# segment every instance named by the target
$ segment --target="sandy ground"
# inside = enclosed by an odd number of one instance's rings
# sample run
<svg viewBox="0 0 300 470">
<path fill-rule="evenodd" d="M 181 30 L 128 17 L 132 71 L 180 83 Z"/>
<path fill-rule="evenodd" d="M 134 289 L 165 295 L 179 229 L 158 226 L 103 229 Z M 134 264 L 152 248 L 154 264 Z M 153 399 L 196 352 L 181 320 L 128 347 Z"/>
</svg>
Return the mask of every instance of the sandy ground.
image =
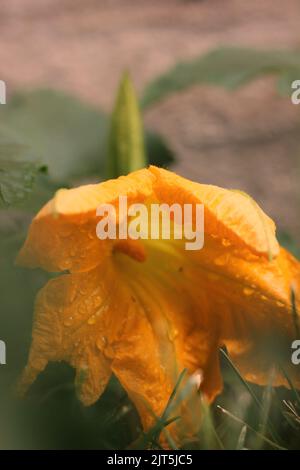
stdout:
<svg viewBox="0 0 300 470">
<path fill-rule="evenodd" d="M 255 46 L 261 48 L 296 48 L 300 46 L 300 0 L 254 0 L 250 2 L 243 0 L 134 0 L 0 0 L 0 49 L 1 79 L 6 79 L 10 93 L 17 88 L 44 85 L 60 88 L 78 94 L 84 99 L 109 110 L 121 72 L 126 68 L 130 70 L 139 91 L 153 78 L 178 61 L 188 59 L 219 45 Z M 290 232 L 300 241 L 299 191 L 300 134 L 299 130 L 300 106 L 293 106 L 288 98 L 277 97 L 273 80 L 263 78 L 234 93 L 211 87 L 198 87 L 172 97 L 148 111 L 145 116 L 147 125 L 158 130 L 169 139 L 178 156 L 177 168 L 180 173 L 197 180 L 245 190 L 254 196 L 277 222 L 280 228 Z"/>
</svg>

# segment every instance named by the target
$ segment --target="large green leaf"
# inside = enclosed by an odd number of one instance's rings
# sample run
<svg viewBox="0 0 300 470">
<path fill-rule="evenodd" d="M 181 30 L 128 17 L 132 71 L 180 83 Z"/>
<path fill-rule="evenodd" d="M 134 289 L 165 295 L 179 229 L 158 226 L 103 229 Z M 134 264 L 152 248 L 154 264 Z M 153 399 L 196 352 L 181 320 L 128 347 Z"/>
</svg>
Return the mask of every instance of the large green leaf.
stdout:
<svg viewBox="0 0 300 470">
<path fill-rule="evenodd" d="M 101 112 L 64 93 L 52 90 L 38 90 L 30 92 L 17 94 L 10 99 L 8 104 L 0 109 L 0 119 L 18 134 L 18 136 L 34 150 L 33 154 L 41 156 L 44 163 L 48 166 L 50 178 L 57 182 L 67 183 L 76 178 L 81 178 L 93 174 L 97 175 L 101 173 L 101 163 L 104 157 L 101 145 L 105 137 L 106 127 L 106 118 Z"/>
<path fill-rule="evenodd" d="M 56 185 L 71 185 L 87 177 L 97 179 L 105 177 L 108 120 L 105 114 L 92 106 L 83 103 L 77 98 L 58 91 L 41 89 L 29 92 L 20 92 L 13 96 L 5 106 L 0 107 L 0 120 L 17 134 L 21 141 L 32 149 L 32 154 L 28 157 L 35 162 L 37 157 L 48 167 L 49 177 Z M 146 145 L 151 146 L 151 154 L 155 146 L 155 157 L 150 162 L 154 161 L 160 165 L 167 165 L 173 157 L 163 140 L 152 134 L 146 135 Z"/>
<path fill-rule="evenodd" d="M 16 136 L 7 131 L 3 126 L 0 129 L 0 208 L 17 204 L 23 201 L 31 192 L 37 175 L 40 171 L 44 171 L 45 167 L 31 161 L 32 157 L 31 149 L 19 141 Z"/>
<path fill-rule="evenodd" d="M 220 86 L 232 90 L 263 74 L 276 74 L 278 77 L 278 87 L 280 92 L 286 94 L 291 94 L 291 83 L 300 77 L 300 53 L 292 51 L 262 51 L 253 49 L 245 48 L 224 47 L 213 50 L 205 55 L 196 58 L 188 62 L 178 64 L 150 83 L 145 90 L 141 102 L 143 107 L 145 108 L 175 92 L 186 89 L 197 84 L 208 84 Z"/>
<path fill-rule="evenodd" d="M 107 171 L 107 176 L 113 178 L 130 173 L 130 172 L 147 166 L 147 160 L 145 152 L 144 135 L 144 131 L 137 98 L 132 82 L 128 74 L 125 72 L 120 84 L 114 109 L 111 118 L 108 148 Z"/>
</svg>

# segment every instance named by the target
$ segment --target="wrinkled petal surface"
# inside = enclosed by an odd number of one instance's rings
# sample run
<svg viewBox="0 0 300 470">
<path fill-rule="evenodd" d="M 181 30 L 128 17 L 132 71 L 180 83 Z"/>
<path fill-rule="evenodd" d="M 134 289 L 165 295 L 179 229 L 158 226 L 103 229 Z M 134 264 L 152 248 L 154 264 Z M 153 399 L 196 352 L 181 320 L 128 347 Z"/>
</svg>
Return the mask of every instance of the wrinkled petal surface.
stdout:
<svg viewBox="0 0 300 470">
<path fill-rule="evenodd" d="M 270 371 L 276 361 L 276 348 L 286 353 L 285 367 L 300 388 L 300 377 L 290 360 L 291 343 L 295 336 L 291 302 L 291 288 L 296 294 L 296 305 L 299 309 L 300 273 L 299 262 L 278 245 L 274 222 L 244 193 L 191 182 L 165 170 L 151 167 L 120 178 L 96 185 L 89 185 L 69 190 L 60 190 L 33 220 L 27 239 L 18 257 L 18 262 L 29 267 L 39 267 L 56 272 L 69 271 L 48 283 L 37 296 L 31 349 L 28 363 L 22 377 L 20 387 L 25 391 L 50 361 L 66 361 L 76 369 L 76 381 L 79 398 L 87 405 L 95 402 L 103 391 L 112 372 L 117 376 L 135 404 L 146 429 L 153 423 L 153 413 L 161 415 L 180 372 L 186 367 L 191 375 L 200 370 L 202 375 L 201 389 L 209 400 L 213 400 L 222 388 L 218 351 L 221 346 L 226 346 L 234 362 L 248 380 L 261 384 L 268 383 Z M 96 235 L 97 206 L 108 203 L 118 207 L 119 196 L 127 196 L 128 204 L 137 203 L 204 204 L 205 214 L 205 240 L 203 250 L 186 251 L 184 240 L 99 240 Z M 287 385 L 279 372 L 274 380 L 277 385 Z M 188 410 L 182 411 L 188 419 Z"/>
</svg>

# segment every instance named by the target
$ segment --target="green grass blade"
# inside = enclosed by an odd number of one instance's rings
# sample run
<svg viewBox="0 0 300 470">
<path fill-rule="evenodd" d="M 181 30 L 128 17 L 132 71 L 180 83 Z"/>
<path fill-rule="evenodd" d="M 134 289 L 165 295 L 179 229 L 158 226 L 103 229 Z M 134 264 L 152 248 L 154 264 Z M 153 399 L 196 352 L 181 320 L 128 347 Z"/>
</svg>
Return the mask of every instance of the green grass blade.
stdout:
<svg viewBox="0 0 300 470">
<path fill-rule="evenodd" d="M 169 398 L 166 406 L 162 414 L 161 419 L 164 420 L 168 415 L 172 407 L 173 402 L 181 384 L 184 377 L 187 371 L 187 369 L 183 369 L 179 376 L 179 377 L 171 394 Z"/>
<path fill-rule="evenodd" d="M 282 364 L 279 364 L 279 367 L 283 375 L 287 381 L 290 387 L 293 392 L 298 403 L 300 406 L 300 395 L 296 388 L 295 387 L 292 380 L 289 376 L 284 367 Z"/>
<path fill-rule="evenodd" d="M 221 410 L 222 413 L 226 415 L 243 426 L 246 426 L 250 431 L 254 433 L 271 446 L 279 450 L 285 450 L 287 449 L 283 447 L 274 442 L 258 432 L 244 421 L 218 405 L 217 408 Z"/>
<path fill-rule="evenodd" d="M 238 440 L 236 448 L 236 450 L 241 450 L 245 448 L 245 441 L 247 433 L 247 425 L 244 425 L 241 430 Z"/>
<path fill-rule="evenodd" d="M 248 383 L 242 376 L 238 369 L 234 364 L 226 353 L 223 349 L 220 349 L 221 352 L 230 366 L 246 389 L 251 396 L 255 404 L 260 412 L 264 413 L 264 410 L 263 405 L 256 395 L 253 390 Z M 269 422 L 268 423 L 268 429 L 273 439 L 277 441 L 278 437 L 273 425 Z"/>
</svg>

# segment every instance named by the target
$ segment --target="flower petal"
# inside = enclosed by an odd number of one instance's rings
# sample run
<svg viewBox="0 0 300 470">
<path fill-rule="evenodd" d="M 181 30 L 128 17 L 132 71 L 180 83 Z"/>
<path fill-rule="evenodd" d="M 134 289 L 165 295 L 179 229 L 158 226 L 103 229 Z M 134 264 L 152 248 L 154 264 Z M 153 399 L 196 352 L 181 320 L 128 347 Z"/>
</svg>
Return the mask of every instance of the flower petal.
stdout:
<svg viewBox="0 0 300 470">
<path fill-rule="evenodd" d="M 88 185 L 68 190 L 64 189 L 58 191 L 53 199 L 46 204 L 33 220 L 29 230 L 27 239 L 17 258 L 18 264 L 30 267 L 41 267 L 50 272 L 68 271 L 75 272 L 87 271 L 96 267 L 102 259 L 110 255 L 112 248 L 111 240 L 98 240 L 96 233 L 96 226 L 99 219 L 96 215 L 97 208 L 102 204 L 111 204 L 117 207 L 119 195 L 127 196 L 129 204 L 136 202 L 142 202 L 152 194 L 152 181 L 155 177 L 147 170 L 139 170 L 125 177 L 121 177 L 116 180 L 110 180 L 100 184 Z"/>
<path fill-rule="evenodd" d="M 50 271 L 86 271 L 97 266 L 100 259 L 110 254 L 112 247 L 110 240 L 100 241 L 96 235 L 96 210 L 99 205 L 109 203 L 118 208 L 118 196 L 128 196 L 128 205 L 138 202 L 151 201 L 164 203 L 195 204 L 203 203 L 205 207 L 205 233 L 221 238 L 229 238 L 237 247 L 245 246 L 255 253 L 277 257 L 279 250 L 279 246 L 275 236 L 275 226 L 272 220 L 264 214 L 252 199 L 240 193 L 212 186 L 194 183 L 170 172 L 154 167 L 150 168 L 136 171 L 127 176 L 95 185 L 88 185 L 68 190 L 59 190 L 54 197 L 38 214 L 32 222 L 27 239 L 18 257 L 18 263 L 31 267 L 41 267 Z"/>
<path fill-rule="evenodd" d="M 86 273 L 77 273 L 61 276 L 51 281 L 39 292 L 36 302 L 32 343 L 28 362 L 19 384 L 20 393 L 24 393 L 49 361 L 66 361 L 76 369 L 76 388 L 80 399 L 86 406 L 94 403 L 104 390 L 112 371 L 116 374 L 140 412 L 144 425 L 149 426 L 153 421 L 153 417 L 149 412 L 150 407 L 155 414 L 160 414 L 166 404 L 173 385 L 167 377 L 159 356 L 157 342 L 146 314 L 125 283 L 120 282 L 120 277 L 112 263 L 103 263 L 102 266 Z"/>
<path fill-rule="evenodd" d="M 275 224 L 260 208 L 251 198 L 244 193 L 230 190 L 211 185 L 198 184 L 193 182 L 160 168 L 150 167 L 150 171 L 157 176 L 154 183 L 154 190 L 159 200 L 169 204 L 176 202 L 180 204 L 204 204 L 205 210 L 205 232 L 220 238 L 230 239 L 237 247 L 241 246 L 245 246 L 255 253 L 269 255 L 276 257 L 279 252 L 279 245 L 275 236 Z"/>
<path fill-rule="evenodd" d="M 101 279 L 101 273 L 98 268 L 88 273 L 63 275 L 50 281 L 39 292 L 36 300 L 32 339 L 32 343 L 29 356 L 28 364 L 25 369 L 19 385 L 20 391 L 24 393 L 39 373 L 43 371 L 49 361 L 65 361 L 71 364 L 77 370 L 77 390 L 82 401 L 87 405 L 97 400 L 103 391 L 111 375 L 110 362 L 98 347 L 98 343 L 106 332 L 105 322 L 107 314 L 107 307 L 111 293 Z"/>
</svg>

